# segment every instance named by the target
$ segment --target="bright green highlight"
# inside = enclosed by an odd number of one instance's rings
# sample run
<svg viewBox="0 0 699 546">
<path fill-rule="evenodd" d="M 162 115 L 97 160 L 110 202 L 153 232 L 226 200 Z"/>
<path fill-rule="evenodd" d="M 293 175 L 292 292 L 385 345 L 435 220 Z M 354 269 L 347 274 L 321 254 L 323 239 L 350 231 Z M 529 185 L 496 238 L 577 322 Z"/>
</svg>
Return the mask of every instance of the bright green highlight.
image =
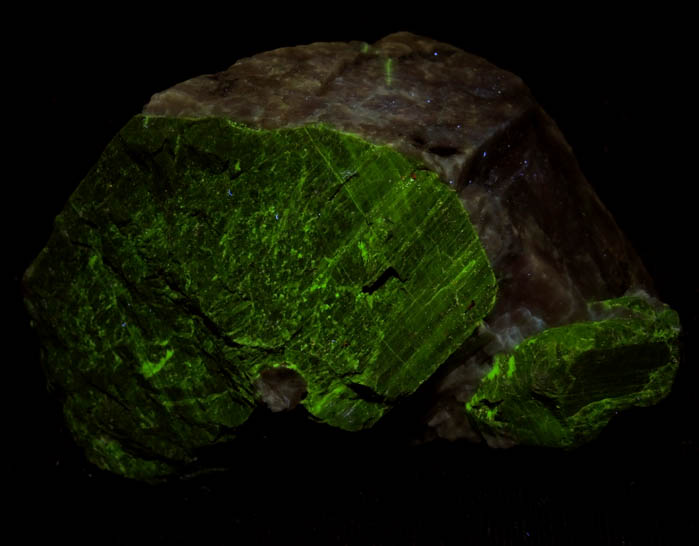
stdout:
<svg viewBox="0 0 699 546">
<path fill-rule="evenodd" d="M 386 147 L 374 146 L 355 136 L 319 126 L 273 131 L 254 130 L 222 119 L 182 119 L 136 116 L 118 133 L 57 218 L 53 237 L 24 277 L 33 296 L 26 301 L 50 356 L 46 363 L 48 380 L 67 395 L 64 410 L 68 426 L 91 460 L 105 469 L 146 480 L 194 463 L 197 450 L 232 439 L 260 402 L 256 382 L 266 368 L 285 366 L 302 374 L 309 390 L 301 403 L 316 420 L 351 431 L 370 427 L 401 398 L 413 393 L 471 334 L 495 303 L 496 281 L 476 233 L 455 193 L 417 163 Z"/>
<path fill-rule="evenodd" d="M 513 375 L 516 368 L 515 356 L 511 356 L 508 360 L 508 366 L 507 377 L 511 378 Z"/>
<path fill-rule="evenodd" d="M 393 59 L 391 58 L 386 59 L 384 64 L 385 80 L 386 86 L 390 87 L 392 82 L 393 66 Z"/>
<path fill-rule="evenodd" d="M 633 406 L 651 406 L 669 394 L 678 365 L 678 338 L 680 327 L 677 314 L 667 306 L 649 302 L 646 298 L 630 296 L 592 304 L 596 310 L 603 309 L 611 318 L 594 322 L 577 323 L 547 330 L 522 342 L 509 353 L 495 356 L 493 366 L 466 407 L 468 415 L 480 431 L 487 436 L 503 436 L 521 444 L 541 445 L 557 447 L 573 447 L 593 439 L 616 413 Z"/>
<path fill-rule="evenodd" d="M 147 378 L 149 378 L 159 372 L 172 357 L 174 354 L 174 350 L 167 350 L 166 354 L 156 363 L 152 363 L 147 361 L 143 362 L 141 369 L 142 374 Z"/>
</svg>

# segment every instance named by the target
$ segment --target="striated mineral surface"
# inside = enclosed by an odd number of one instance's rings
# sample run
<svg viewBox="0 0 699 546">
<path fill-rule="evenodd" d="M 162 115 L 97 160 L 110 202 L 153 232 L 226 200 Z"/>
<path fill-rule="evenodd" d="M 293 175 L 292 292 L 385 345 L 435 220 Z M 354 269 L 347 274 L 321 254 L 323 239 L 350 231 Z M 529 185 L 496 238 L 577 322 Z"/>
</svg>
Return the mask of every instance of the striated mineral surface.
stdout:
<svg viewBox="0 0 699 546">
<path fill-rule="evenodd" d="M 94 464 L 126 476 L 149 480 L 171 474 L 197 458 L 198 449 L 232 440 L 254 411 L 305 411 L 312 420 L 350 431 L 370 428 L 397 408 L 410 407 L 416 437 L 483 440 L 494 446 L 521 444 L 572 447 L 592 439 L 616 413 L 632 406 L 651 405 L 669 394 L 678 363 L 676 313 L 657 300 L 643 265 L 580 171 L 568 144 L 519 78 L 455 47 L 408 33 L 396 33 L 374 43 L 322 43 L 276 50 L 240 60 L 221 73 L 193 78 L 158 94 L 115 137 L 57 218 L 50 241 L 25 274 L 26 304 L 42 342 L 42 356 L 49 384 L 61 395 L 68 428 Z"/>
</svg>

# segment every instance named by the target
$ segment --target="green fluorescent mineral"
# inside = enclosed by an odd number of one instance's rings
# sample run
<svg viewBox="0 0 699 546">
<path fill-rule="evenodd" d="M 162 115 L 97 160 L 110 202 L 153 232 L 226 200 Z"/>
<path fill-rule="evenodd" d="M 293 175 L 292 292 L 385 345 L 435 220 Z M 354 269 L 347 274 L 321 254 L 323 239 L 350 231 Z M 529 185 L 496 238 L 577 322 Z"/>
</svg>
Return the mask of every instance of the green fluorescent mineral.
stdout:
<svg viewBox="0 0 699 546">
<path fill-rule="evenodd" d="M 146 478 L 169 471 L 174 462 L 188 462 L 194 448 L 229 439 L 265 394 L 298 401 L 318 420 L 351 431 L 371 426 L 398 399 L 415 391 L 468 337 L 493 306 L 497 285 L 481 244 L 457 196 L 431 173 L 395 151 L 322 126 L 274 131 L 253 130 L 220 118 L 201 120 L 135 116 L 114 139 L 58 218 L 51 240 L 26 274 L 30 310 L 50 354 L 47 372 L 51 383 L 67 394 L 64 407 L 69 427 L 95 464 L 131 477 Z M 303 393 L 287 394 L 273 380 L 292 376 Z M 62 312 L 49 311 L 58 301 Z"/>
<path fill-rule="evenodd" d="M 608 318 L 592 322 L 581 322 L 546 330 L 523 341 L 510 352 L 496 355 L 493 366 L 466 407 L 468 413 L 486 439 L 506 439 L 517 444 L 541 445 L 555 447 L 575 447 L 594 438 L 616 413 L 633 406 L 650 406 L 669 394 L 678 364 L 677 339 L 680 327 L 676 313 L 664 305 L 652 305 L 645 298 L 628 296 L 595 304 L 614 313 Z"/>
<path fill-rule="evenodd" d="M 58 216 L 49 242 L 24 275 L 25 301 L 42 346 L 42 360 L 50 387 L 60 396 L 67 425 L 93 464 L 122 475 L 147 481 L 199 466 L 201 450 L 233 440 L 254 425 L 253 412 L 293 410 L 318 422 L 349 431 L 368 429 L 401 402 L 413 437 L 485 440 L 492 446 L 523 444 L 571 447 L 592 439 L 618 410 L 655 403 L 669 393 L 677 367 L 678 315 L 655 298 L 652 281 L 641 261 L 582 174 L 564 137 L 518 77 L 448 44 L 401 31 L 375 42 L 321 43 L 273 50 L 240 60 L 222 72 L 189 79 L 159 93 L 118 133 Z"/>
</svg>

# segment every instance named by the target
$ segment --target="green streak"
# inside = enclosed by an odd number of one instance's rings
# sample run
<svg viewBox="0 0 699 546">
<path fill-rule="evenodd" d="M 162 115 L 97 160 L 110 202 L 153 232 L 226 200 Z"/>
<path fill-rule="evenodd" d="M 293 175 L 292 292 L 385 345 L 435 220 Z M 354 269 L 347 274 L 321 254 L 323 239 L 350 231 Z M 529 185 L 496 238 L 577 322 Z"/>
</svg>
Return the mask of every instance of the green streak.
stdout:
<svg viewBox="0 0 699 546">
<path fill-rule="evenodd" d="M 393 58 L 389 58 L 385 60 L 384 68 L 385 76 L 385 80 L 386 86 L 391 86 L 392 80 L 393 66 L 392 68 L 393 62 Z"/>
<path fill-rule="evenodd" d="M 510 356 L 508 360 L 508 368 L 507 375 L 510 379 L 512 377 L 516 368 L 515 358 L 514 356 Z"/>
<path fill-rule="evenodd" d="M 157 363 L 153 363 L 146 361 L 142 362 L 141 372 L 147 379 L 159 372 L 172 357 L 174 354 L 174 350 L 168 349 L 165 356 L 162 357 Z"/>
</svg>

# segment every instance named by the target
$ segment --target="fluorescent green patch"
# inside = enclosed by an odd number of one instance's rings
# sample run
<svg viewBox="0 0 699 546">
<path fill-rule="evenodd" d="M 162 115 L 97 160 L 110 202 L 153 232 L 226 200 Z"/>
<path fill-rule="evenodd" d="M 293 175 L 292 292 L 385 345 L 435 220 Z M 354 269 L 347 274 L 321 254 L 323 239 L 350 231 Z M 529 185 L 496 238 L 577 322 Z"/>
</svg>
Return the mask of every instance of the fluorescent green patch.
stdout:
<svg viewBox="0 0 699 546">
<path fill-rule="evenodd" d="M 362 258 L 365 264 L 369 262 L 369 258 L 366 246 L 363 241 L 359 240 L 357 243 L 357 245 L 360 250 Z"/>
<path fill-rule="evenodd" d="M 516 368 L 515 360 L 515 356 L 510 356 L 508 360 L 508 368 L 507 375 L 510 379 L 512 377 Z"/>
<path fill-rule="evenodd" d="M 547 330 L 522 342 L 509 354 L 495 355 L 493 367 L 465 407 L 469 416 L 484 434 L 495 436 L 504 435 L 523 444 L 569 447 L 579 445 L 595 437 L 616 413 L 633 406 L 646 406 L 656 403 L 669 394 L 678 364 L 678 347 L 679 323 L 677 314 L 666 306 L 654 307 L 641 297 L 627 297 L 593 304 L 617 315 L 597 322 L 578 323 Z"/>
<path fill-rule="evenodd" d="M 301 404 L 319 421 L 351 431 L 372 426 L 399 399 L 411 394 L 467 339 L 494 304 L 497 284 L 481 244 L 456 194 L 416 162 L 387 147 L 374 146 L 352 135 L 317 126 L 275 131 L 254 130 L 223 119 L 178 119 L 137 116 L 120 131 L 56 220 L 56 228 L 47 247 L 27 273 L 27 285 L 49 311 L 34 313 L 42 337 L 46 339 L 50 382 L 70 395 L 70 430 L 102 466 L 120 472 L 118 445 L 145 460 L 161 460 L 173 467 L 189 461 L 196 450 L 230 437 L 259 403 L 255 382 L 261 370 L 282 363 L 297 370 L 307 382 L 308 394 Z M 390 83 L 393 68 L 388 60 L 386 76 Z"/>
<path fill-rule="evenodd" d="M 167 353 L 156 363 L 152 363 L 145 360 L 142 364 L 141 371 L 143 375 L 147 378 L 149 378 L 159 372 L 172 357 L 175 351 L 170 349 L 165 352 Z"/>
<path fill-rule="evenodd" d="M 491 380 L 495 378 L 499 374 L 500 370 L 500 360 L 496 359 L 493 364 L 493 366 L 486 376 L 485 379 L 487 380 Z"/>
</svg>

